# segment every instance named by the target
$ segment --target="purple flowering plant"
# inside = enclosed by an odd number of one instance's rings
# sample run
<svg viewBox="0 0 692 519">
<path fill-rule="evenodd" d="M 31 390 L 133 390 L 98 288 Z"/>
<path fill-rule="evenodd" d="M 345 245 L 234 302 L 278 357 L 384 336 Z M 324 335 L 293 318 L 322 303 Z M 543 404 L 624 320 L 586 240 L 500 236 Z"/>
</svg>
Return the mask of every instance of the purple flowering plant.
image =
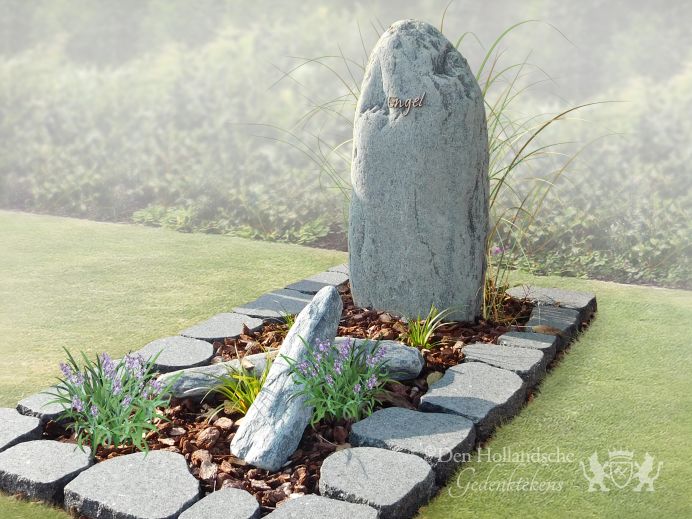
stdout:
<svg viewBox="0 0 692 519">
<path fill-rule="evenodd" d="M 297 360 L 282 356 L 290 367 L 293 378 L 299 389 L 293 395 L 304 397 L 306 405 L 315 408 L 311 420 L 312 426 L 323 419 L 339 421 L 356 421 L 371 414 L 378 398 L 384 391 L 383 387 L 390 379 L 386 368 L 385 347 L 378 342 L 358 341 L 349 338 L 336 343 L 319 339 L 313 344 L 305 343 L 307 350 L 303 359 Z"/>
<path fill-rule="evenodd" d="M 61 403 L 65 409 L 57 419 L 65 422 L 75 434 L 78 445 L 83 451 L 85 443 L 89 445 L 93 456 L 100 445 L 109 446 L 134 445 L 138 450 L 148 451 L 148 446 L 144 438 L 148 431 L 155 430 L 154 419 L 168 420 L 157 410 L 169 404 L 171 388 L 174 380 L 165 385 L 157 379 L 153 368 L 156 357 L 146 360 L 139 355 L 129 354 L 116 362 L 106 353 L 99 354 L 94 362 L 82 352 L 82 367 L 66 349 L 67 362 L 60 364 L 61 376 L 53 394 L 57 398 L 51 403 Z"/>
</svg>

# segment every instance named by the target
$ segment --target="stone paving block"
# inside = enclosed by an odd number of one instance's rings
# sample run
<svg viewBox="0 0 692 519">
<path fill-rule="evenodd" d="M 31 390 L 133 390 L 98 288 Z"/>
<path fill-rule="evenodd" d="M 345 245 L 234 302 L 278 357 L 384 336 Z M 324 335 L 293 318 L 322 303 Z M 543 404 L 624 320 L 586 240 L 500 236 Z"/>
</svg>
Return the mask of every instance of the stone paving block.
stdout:
<svg viewBox="0 0 692 519">
<path fill-rule="evenodd" d="M 595 294 L 585 292 L 569 291 L 556 288 L 546 288 L 529 285 L 523 285 L 510 288 L 507 292 L 510 296 L 519 299 L 526 299 L 536 304 L 546 305 L 550 305 L 577 310 L 582 321 L 588 320 L 592 313 L 597 310 L 597 303 Z"/>
<path fill-rule="evenodd" d="M 312 494 L 288 500 L 284 502 L 274 511 L 265 518 L 276 519 L 378 519 L 378 514 L 376 510 L 366 505 L 346 502 Z"/>
<path fill-rule="evenodd" d="M 0 408 L 0 452 L 20 443 L 41 438 L 42 428 L 39 418 L 32 416 L 26 416 L 19 413 L 16 409 L 6 408 Z"/>
<path fill-rule="evenodd" d="M 259 503 L 254 496 L 244 490 L 233 488 L 223 488 L 213 492 L 202 499 L 183 512 L 178 519 L 258 519 L 260 515 Z"/>
<path fill-rule="evenodd" d="M 158 354 L 154 367 L 155 370 L 164 373 L 187 368 L 208 365 L 214 354 L 213 345 L 206 341 L 183 336 L 173 336 L 154 340 L 136 352 L 147 360 Z"/>
<path fill-rule="evenodd" d="M 378 510 L 380 519 L 406 519 L 414 516 L 420 507 L 432 497 L 435 480 L 434 474 L 429 464 L 416 455 L 369 447 L 356 447 L 337 451 L 326 458 L 322 465 L 319 485 L 320 495 L 346 501 L 368 505 Z"/>
<path fill-rule="evenodd" d="M 312 295 L 307 294 L 293 290 L 281 289 L 263 295 L 253 301 L 236 308 L 234 308 L 234 312 L 247 315 L 258 318 L 274 320 L 279 320 L 287 314 L 294 315 L 299 313 L 308 305 L 312 298 Z"/>
<path fill-rule="evenodd" d="M 416 455 L 428 462 L 435 472 L 437 484 L 442 485 L 456 470 L 463 461 L 466 454 L 472 450 L 475 442 L 475 431 L 474 424 L 466 418 L 452 414 L 440 413 L 426 413 L 395 407 L 379 410 L 363 420 L 353 424 L 349 440 L 352 445 L 357 447 L 364 446 L 382 448 Z"/>
<path fill-rule="evenodd" d="M 328 269 L 328 271 L 333 272 L 339 272 L 344 274 L 348 276 L 349 274 L 349 265 L 346 263 L 338 265 L 337 265 Z"/>
<path fill-rule="evenodd" d="M 525 332 L 508 332 L 498 338 L 498 344 L 515 347 L 537 349 L 543 352 L 546 357 L 548 363 L 553 360 L 557 351 L 558 337 L 553 335 Z"/>
<path fill-rule="evenodd" d="M 18 404 L 16 408 L 19 413 L 24 415 L 37 417 L 44 423 L 50 420 L 55 420 L 65 409 L 62 403 L 48 403 L 56 399 L 55 394 L 48 394 L 57 392 L 57 387 L 50 387 L 40 392 L 22 399 Z"/>
<path fill-rule="evenodd" d="M 443 412 L 457 414 L 470 419 L 476 426 L 477 439 L 486 439 L 497 425 L 517 414 L 524 402 L 526 394 L 526 384 L 520 376 L 509 371 L 478 362 L 469 362 L 450 367 L 439 381 L 430 386 L 428 391 L 421 399 L 420 410 L 428 412 Z"/>
<path fill-rule="evenodd" d="M 112 458 L 97 464 L 80 474 L 65 487 L 65 507 L 68 512 L 94 518 L 123 519 L 173 519 L 196 502 L 200 495 L 199 482 L 189 471 L 186 460 L 181 454 L 158 450 L 145 453 L 141 452 Z"/>
<path fill-rule="evenodd" d="M 558 341 L 558 351 L 564 349 L 578 333 L 580 320 L 578 311 L 573 309 L 556 307 L 552 306 L 538 305 L 533 309 L 526 327 L 545 326 L 559 330 Z"/>
<path fill-rule="evenodd" d="M 480 362 L 516 373 L 526 381 L 528 387 L 532 387 L 545 377 L 548 360 L 542 351 L 538 349 L 520 348 L 509 346 L 481 343 L 464 346 L 463 350 L 465 362 Z"/>
<path fill-rule="evenodd" d="M 288 285 L 285 289 L 294 290 L 309 294 L 314 294 L 326 286 L 334 286 L 336 287 L 347 282 L 349 278 L 347 274 L 341 272 L 331 271 L 326 271 Z"/>
<path fill-rule="evenodd" d="M 243 330 L 243 325 L 245 325 L 251 330 L 257 330 L 261 328 L 263 324 L 262 320 L 238 313 L 220 313 L 198 324 L 181 331 L 180 335 L 197 339 L 208 341 L 220 340 L 226 338 L 231 338 L 239 336 Z"/>
<path fill-rule="evenodd" d="M 66 484 L 91 465 L 89 450 L 82 452 L 76 444 L 66 443 L 50 440 L 34 440 L 20 443 L 0 453 L 0 488 L 11 494 L 21 494 L 30 499 L 36 499 L 59 504 L 63 503 L 63 491 Z"/>
</svg>

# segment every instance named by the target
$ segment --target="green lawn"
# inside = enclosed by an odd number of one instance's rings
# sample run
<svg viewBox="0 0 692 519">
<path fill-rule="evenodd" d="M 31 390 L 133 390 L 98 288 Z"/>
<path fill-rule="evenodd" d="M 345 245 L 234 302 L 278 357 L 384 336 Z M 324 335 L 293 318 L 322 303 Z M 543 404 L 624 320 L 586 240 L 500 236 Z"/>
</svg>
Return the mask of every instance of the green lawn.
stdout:
<svg viewBox="0 0 692 519">
<path fill-rule="evenodd" d="M 199 234 L 188 235 L 162 230 L 6 212 L 0 212 L 0 328 L 3 362 L 0 366 L 0 405 L 13 406 L 20 397 L 48 386 L 62 357 L 61 347 L 119 355 L 266 292 L 346 259 L 343 253 Z M 692 479 L 690 434 L 692 430 L 691 353 L 686 340 L 692 320 L 692 293 L 559 278 L 532 278 L 524 274 L 516 280 L 597 292 L 600 310 L 596 322 L 540 387 L 541 392 L 514 421 L 501 429 L 489 445 L 493 452 L 509 446 L 514 452 L 559 449 L 583 460 L 596 450 L 602 462 L 613 448 L 633 450 L 639 462 L 646 451 L 664 463 L 653 492 L 633 493 L 630 488 L 603 493 L 589 493 L 578 463 L 519 466 L 513 479 L 536 475 L 536 481 L 562 481 L 561 492 L 463 492 L 467 481 L 501 481 L 510 478 L 511 467 L 500 463 L 471 462 L 460 478 L 460 487 L 450 486 L 420 514 L 423 518 L 486 517 L 677 517 L 692 516 Z M 0 518 L 68 518 L 57 509 L 0 496 Z"/>
</svg>

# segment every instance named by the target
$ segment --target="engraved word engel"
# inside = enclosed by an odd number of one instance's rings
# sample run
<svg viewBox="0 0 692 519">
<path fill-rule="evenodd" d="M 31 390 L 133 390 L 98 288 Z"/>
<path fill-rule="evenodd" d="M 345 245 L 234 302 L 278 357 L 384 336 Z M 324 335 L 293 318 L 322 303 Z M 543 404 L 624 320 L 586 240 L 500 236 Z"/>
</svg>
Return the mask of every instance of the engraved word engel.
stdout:
<svg viewBox="0 0 692 519">
<path fill-rule="evenodd" d="M 405 109 L 402 115 L 406 116 L 410 112 L 411 108 L 420 107 L 422 106 L 425 95 L 425 92 L 420 96 L 403 100 L 396 97 L 388 97 L 388 106 L 391 108 L 401 108 Z"/>
</svg>

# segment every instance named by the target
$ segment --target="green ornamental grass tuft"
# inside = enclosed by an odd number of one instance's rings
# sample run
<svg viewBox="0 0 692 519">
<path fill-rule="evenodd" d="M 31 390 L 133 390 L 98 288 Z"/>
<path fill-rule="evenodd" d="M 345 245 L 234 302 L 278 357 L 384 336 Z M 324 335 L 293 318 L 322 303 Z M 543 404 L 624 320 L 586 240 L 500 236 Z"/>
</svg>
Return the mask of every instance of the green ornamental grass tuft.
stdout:
<svg viewBox="0 0 692 519">
<path fill-rule="evenodd" d="M 315 408 L 310 422 L 313 426 L 322 420 L 341 421 L 357 421 L 371 414 L 385 384 L 390 381 L 384 358 L 385 348 L 378 342 L 372 344 L 368 341 L 357 343 L 350 339 L 336 344 L 321 340 L 317 340 L 314 345 L 306 343 L 307 353 L 301 363 L 282 355 L 291 368 L 293 379 L 299 388 L 293 397 L 305 396 L 305 404 Z"/>
<path fill-rule="evenodd" d="M 424 319 L 420 316 L 416 319 L 409 319 L 407 331 L 402 334 L 403 340 L 411 346 L 419 348 L 430 348 L 436 346 L 436 342 L 433 342 L 433 338 L 436 332 L 441 326 L 445 324 L 444 320 L 446 316 L 450 314 L 452 309 L 438 310 L 433 304 L 428 314 Z"/>
<path fill-rule="evenodd" d="M 78 445 L 83 451 L 85 443 L 90 445 L 92 456 L 96 453 L 99 446 L 115 446 L 132 445 L 141 451 L 148 451 L 148 446 L 144 438 L 148 431 L 155 430 L 154 419 L 167 420 L 157 409 L 166 406 L 170 400 L 171 387 L 175 379 L 165 385 L 155 378 L 153 367 L 156 357 L 146 361 L 141 356 L 128 354 L 116 364 L 107 353 L 101 353 L 94 362 L 82 352 L 84 364 L 81 368 L 69 351 L 65 350 L 68 358 L 67 362 L 60 365 L 63 377 L 59 377 L 54 403 L 62 403 L 65 408 L 58 419 L 68 423 L 68 428 L 75 432 Z"/>
<path fill-rule="evenodd" d="M 224 402 L 215 408 L 209 419 L 222 411 L 229 413 L 238 412 L 245 415 L 259 393 L 267 377 L 273 361 L 267 356 L 265 367 L 260 377 L 255 377 L 243 364 L 242 358 L 240 361 L 240 365 L 238 369 L 228 367 L 226 374 L 216 378 L 218 383 L 205 395 L 205 398 L 211 394 L 216 393 L 224 398 Z"/>
</svg>

